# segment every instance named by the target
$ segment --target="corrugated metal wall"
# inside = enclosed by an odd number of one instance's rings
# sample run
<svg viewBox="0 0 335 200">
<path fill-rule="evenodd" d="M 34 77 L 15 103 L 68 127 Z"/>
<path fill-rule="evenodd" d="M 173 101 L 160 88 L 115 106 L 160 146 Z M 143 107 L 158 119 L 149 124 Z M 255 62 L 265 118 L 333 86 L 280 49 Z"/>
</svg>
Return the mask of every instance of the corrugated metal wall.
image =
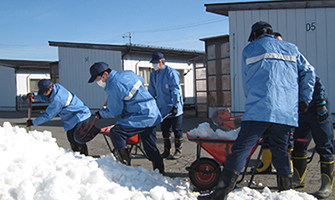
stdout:
<svg viewBox="0 0 335 200">
<path fill-rule="evenodd" d="M 66 47 L 58 47 L 59 63 L 59 80 L 60 84 L 66 88 L 71 91 L 76 95 L 91 109 L 100 109 L 106 100 L 107 96 L 102 88 L 98 86 L 95 82 L 89 84 L 88 81 L 90 77 L 89 69 L 91 65 L 97 62 L 103 61 L 109 64 L 110 68 L 117 71 L 121 71 L 121 52 L 119 51 L 102 50 L 90 49 L 70 48 Z"/>
<path fill-rule="evenodd" d="M 243 91 L 241 76 L 241 57 L 243 48 L 249 43 L 247 42 L 251 29 L 252 24 L 260 20 L 269 22 L 273 27 L 274 31 L 279 32 L 283 35 L 283 39 L 296 44 L 299 49 L 316 69 L 317 73 L 320 77 L 327 90 L 331 106 L 331 112 L 335 114 L 335 91 L 332 87 L 332 80 L 335 76 L 335 58 L 334 54 L 335 50 L 335 39 L 334 35 L 335 31 L 335 8 L 318 8 L 314 9 L 261 10 L 245 11 L 229 11 L 230 41 L 232 84 L 232 111 L 244 111 L 244 107 L 245 99 Z"/>
<path fill-rule="evenodd" d="M 1 93 L 4 95 L 1 95 L 0 102 L 0 111 L 15 111 L 16 109 L 16 93 L 15 74 L 15 69 L 13 68 L 6 67 L 0 66 L 0 77 Z"/>
</svg>

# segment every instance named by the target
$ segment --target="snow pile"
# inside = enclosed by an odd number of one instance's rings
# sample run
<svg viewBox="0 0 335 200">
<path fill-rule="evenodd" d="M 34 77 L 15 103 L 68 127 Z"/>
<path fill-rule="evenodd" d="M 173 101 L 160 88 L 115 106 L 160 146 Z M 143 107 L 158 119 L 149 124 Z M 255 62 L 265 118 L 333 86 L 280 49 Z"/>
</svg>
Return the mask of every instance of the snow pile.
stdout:
<svg viewBox="0 0 335 200">
<path fill-rule="evenodd" d="M 110 155 L 97 159 L 80 155 L 69 150 L 65 150 L 57 146 L 55 139 L 51 137 L 51 133 L 47 131 L 41 132 L 35 131 L 31 131 L 27 134 L 25 128 L 13 127 L 6 121 L 0 129 L 0 157 L 2 160 L 0 166 L 0 199 L 33 199 L 37 200 L 56 199 L 158 199 L 196 199 L 197 193 L 191 193 L 189 190 L 189 183 L 184 181 L 180 178 L 173 179 L 163 176 L 156 171 L 149 170 L 123 165 L 115 161 L 114 157 Z"/>
<path fill-rule="evenodd" d="M 116 162 L 114 157 L 110 154 L 97 159 L 80 155 L 69 150 L 58 147 L 55 140 L 48 131 L 41 132 L 35 131 L 26 132 L 25 128 L 13 127 L 6 121 L 0 129 L 0 156 L 1 160 L 0 169 L 0 200 L 7 200 L 15 199 L 22 200 L 28 199 L 41 200 L 60 200 L 69 199 L 74 200 L 81 199 L 98 200 L 116 199 L 121 200 L 125 199 L 140 200 L 178 200 L 195 199 L 200 194 L 191 192 L 189 183 L 179 178 L 172 179 L 161 175 L 157 171 L 147 170 L 141 167 L 137 168 L 130 166 L 126 166 Z M 316 199 L 309 195 L 304 193 L 299 193 L 292 190 L 279 193 L 276 192 L 272 193 L 269 189 L 265 188 L 262 194 L 255 190 L 247 188 L 242 188 L 233 191 L 229 195 L 228 200 L 246 199 L 261 200 L 269 200 L 300 199 L 309 200 Z"/>
<path fill-rule="evenodd" d="M 277 192 L 271 193 L 271 190 L 267 187 L 264 188 L 262 193 L 259 192 L 255 190 L 253 190 L 247 187 L 242 187 L 244 188 L 235 189 L 234 191 L 230 192 L 228 196 L 228 200 L 293 200 L 291 199 L 298 200 L 318 200 L 315 197 L 306 193 L 301 193 L 293 190 L 283 191 L 279 193 Z"/>
<path fill-rule="evenodd" d="M 237 137 L 239 132 L 240 132 L 240 127 L 236 129 L 233 129 L 228 131 L 224 131 L 220 129 L 218 129 L 215 131 L 212 130 L 209 123 L 205 122 L 200 124 L 199 125 L 197 128 L 190 130 L 189 135 L 189 136 L 193 137 L 206 138 L 220 139 L 231 140 L 236 140 Z"/>
</svg>

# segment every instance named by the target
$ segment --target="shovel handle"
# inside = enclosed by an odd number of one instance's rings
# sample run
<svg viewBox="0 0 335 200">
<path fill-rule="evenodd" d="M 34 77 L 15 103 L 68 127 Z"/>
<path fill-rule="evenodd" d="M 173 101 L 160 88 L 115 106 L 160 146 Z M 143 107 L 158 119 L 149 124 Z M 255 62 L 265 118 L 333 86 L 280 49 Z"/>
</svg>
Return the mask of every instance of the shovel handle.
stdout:
<svg viewBox="0 0 335 200">
<path fill-rule="evenodd" d="M 90 130 L 95 124 L 99 118 L 97 115 L 96 115 L 90 126 L 88 130 Z"/>
<path fill-rule="evenodd" d="M 29 95 L 28 98 L 28 120 L 32 119 L 31 118 L 31 106 L 32 108 L 31 102 L 32 100 L 31 99 L 35 96 L 33 95 Z M 31 126 L 29 126 L 29 130 L 31 130 Z"/>
</svg>

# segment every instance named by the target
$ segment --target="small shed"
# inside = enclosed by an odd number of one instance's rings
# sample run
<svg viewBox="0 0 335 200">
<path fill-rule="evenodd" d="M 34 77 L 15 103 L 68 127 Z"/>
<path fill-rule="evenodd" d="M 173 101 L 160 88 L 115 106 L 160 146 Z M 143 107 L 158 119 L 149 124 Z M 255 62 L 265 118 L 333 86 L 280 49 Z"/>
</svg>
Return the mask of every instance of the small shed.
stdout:
<svg viewBox="0 0 335 200">
<path fill-rule="evenodd" d="M 215 110 L 225 107 L 231 107 L 231 87 L 230 64 L 230 60 L 229 35 L 222 35 L 218 36 L 200 39 L 200 40 L 205 42 L 206 58 L 199 57 L 196 59 L 200 61 L 194 63 L 195 69 L 195 81 L 196 103 L 196 112 L 197 116 L 206 117 L 210 117 Z M 204 64 L 202 64 L 201 59 L 203 60 Z"/>
<path fill-rule="evenodd" d="M 275 32 L 279 32 L 283 35 L 283 39 L 293 43 L 297 45 L 299 49 L 316 69 L 316 71 L 326 88 L 328 94 L 331 107 L 331 113 L 335 115 L 335 90 L 333 90 L 333 85 L 332 80 L 335 75 L 335 67 L 334 69 L 335 58 L 334 54 L 335 50 L 335 37 L 333 36 L 335 32 L 335 23 L 332 22 L 335 18 L 335 1 L 331 0 L 317 1 L 264 1 L 236 3 L 227 3 L 205 4 L 206 11 L 229 17 L 230 68 L 231 72 L 231 87 L 233 88 L 231 96 L 231 110 L 236 113 L 244 113 L 244 109 L 245 99 L 243 91 L 241 76 L 241 58 L 243 48 L 248 44 L 247 40 L 250 33 L 252 24 L 260 20 L 269 22 L 272 26 Z"/>
<path fill-rule="evenodd" d="M 3 94 L 0 100 L 0 111 L 14 111 L 23 109 L 27 109 L 27 102 L 20 99 L 21 95 L 26 94 L 33 91 L 38 91 L 38 87 L 37 85 L 38 81 L 45 78 L 50 79 L 50 66 L 58 65 L 58 62 L 42 61 L 16 60 L 12 60 L 0 59 L 0 82 L 2 94 Z M 43 105 L 35 101 L 34 104 L 36 106 Z"/>
<path fill-rule="evenodd" d="M 65 87 L 73 92 L 92 110 L 100 109 L 107 97 L 104 91 L 95 84 L 89 84 L 88 80 L 90 76 L 89 69 L 92 64 L 102 61 L 107 63 L 111 68 L 117 71 L 126 70 L 131 70 L 140 75 L 145 79 L 145 86 L 147 87 L 149 83 L 150 74 L 153 69 L 151 63 L 150 63 L 152 52 L 159 51 L 163 53 L 165 57 L 167 65 L 179 71 L 181 86 L 183 90 L 184 100 L 186 106 L 194 106 L 195 101 L 194 94 L 194 85 L 193 64 L 190 60 L 198 56 L 206 54 L 204 52 L 165 48 L 139 45 L 117 45 L 103 44 L 81 43 L 61 42 L 49 41 L 49 45 L 58 47 L 59 65 L 59 82 Z"/>
</svg>

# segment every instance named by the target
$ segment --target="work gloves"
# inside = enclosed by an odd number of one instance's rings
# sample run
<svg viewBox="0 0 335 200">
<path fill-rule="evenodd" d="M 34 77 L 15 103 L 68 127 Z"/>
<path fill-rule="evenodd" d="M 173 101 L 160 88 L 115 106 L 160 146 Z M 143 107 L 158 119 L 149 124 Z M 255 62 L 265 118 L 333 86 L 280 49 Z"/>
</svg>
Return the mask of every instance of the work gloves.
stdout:
<svg viewBox="0 0 335 200">
<path fill-rule="evenodd" d="M 32 93 L 27 93 L 26 95 L 22 95 L 21 98 L 24 102 L 25 101 L 29 98 L 31 98 L 35 95 Z"/>
<path fill-rule="evenodd" d="M 316 100 L 316 117 L 319 122 L 323 121 L 328 118 L 329 114 L 328 110 L 326 106 L 327 105 L 327 101 L 323 99 L 319 100 Z"/>
<path fill-rule="evenodd" d="M 28 119 L 30 120 L 27 120 L 26 125 L 28 127 L 32 126 L 33 125 L 32 120 Z"/>
<path fill-rule="evenodd" d="M 96 113 L 95 111 L 95 115 L 99 118 L 97 119 L 101 119 L 102 118 L 99 113 L 99 111 L 98 111 Z"/>
<path fill-rule="evenodd" d="M 298 112 L 299 114 L 303 114 L 306 113 L 309 105 L 309 103 L 301 101 L 299 101 L 299 108 Z"/>
<path fill-rule="evenodd" d="M 178 113 L 178 109 L 175 107 L 174 106 L 170 112 L 172 116 L 174 116 Z"/>
</svg>

